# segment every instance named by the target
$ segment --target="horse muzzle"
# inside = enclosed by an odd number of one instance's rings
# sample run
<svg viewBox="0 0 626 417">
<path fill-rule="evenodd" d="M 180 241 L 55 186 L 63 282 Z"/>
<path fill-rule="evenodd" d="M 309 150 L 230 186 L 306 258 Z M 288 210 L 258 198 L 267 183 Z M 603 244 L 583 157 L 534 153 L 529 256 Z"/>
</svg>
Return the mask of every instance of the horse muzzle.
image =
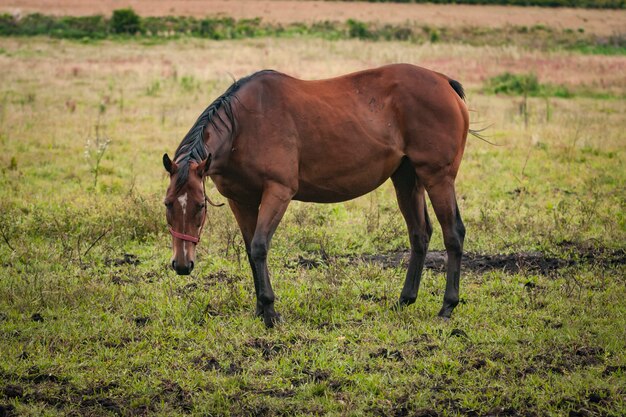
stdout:
<svg viewBox="0 0 626 417">
<path fill-rule="evenodd" d="M 169 230 L 173 237 L 179 239 L 178 243 L 180 246 L 176 248 L 171 264 L 172 268 L 179 275 L 189 275 L 192 271 L 194 267 L 195 250 L 195 246 L 199 241 L 199 237 L 192 236 L 177 232 L 171 228 Z M 185 249 L 185 245 L 190 245 L 189 250 Z M 174 246 L 177 246 L 176 241 L 175 242 Z"/>
<path fill-rule="evenodd" d="M 194 267 L 194 262 L 190 261 L 185 264 L 183 263 L 179 263 L 175 260 L 173 260 L 171 265 L 172 267 L 178 275 L 189 275 L 192 271 Z"/>
</svg>

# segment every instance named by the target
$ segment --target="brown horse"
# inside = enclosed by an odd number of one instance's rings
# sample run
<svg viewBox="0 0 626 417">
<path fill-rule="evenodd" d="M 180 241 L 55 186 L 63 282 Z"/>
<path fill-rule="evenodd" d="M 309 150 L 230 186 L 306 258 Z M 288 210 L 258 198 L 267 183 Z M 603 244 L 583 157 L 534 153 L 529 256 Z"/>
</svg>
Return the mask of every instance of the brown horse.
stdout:
<svg viewBox="0 0 626 417">
<path fill-rule="evenodd" d="M 261 71 L 237 81 L 205 110 L 177 148 L 173 162 L 165 153 L 163 163 L 171 178 L 165 199 L 167 219 L 173 239 L 172 267 L 179 274 L 189 274 L 194 267 L 195 251 L 203 227 L 208 201 L 203 186 L 205 177 L 210 176 L 221 194 L 226 197 L 241 230 L 253 275 L 257 299 L 256 312 L 269 328 L 281 317 L 274 310 L 275 295 L 271 287 L 267 265 L 267 257 L 271 239 L 291 200 L 326 203 L 350 200 L 372 191 L 391 178 L 396 191 L 398 203 L 408 228 L 411 252 L 407 275 L 399 300 L 399 306 L 412 304 L 416 299 L 432 229 L 426 207 L 426 191 L 442 228 L 448 258 L 445 294 L 439 315 L 448 318 L 459 301 L 459 279 L 465 229 L 457 206 L 454 183 L 460 165 L 469 128 L 469 118 L 461 84 L 441 74 L 408 64 L 395 64 L 326 80 L 304 81 L 273 71 Z"/>
</svg>

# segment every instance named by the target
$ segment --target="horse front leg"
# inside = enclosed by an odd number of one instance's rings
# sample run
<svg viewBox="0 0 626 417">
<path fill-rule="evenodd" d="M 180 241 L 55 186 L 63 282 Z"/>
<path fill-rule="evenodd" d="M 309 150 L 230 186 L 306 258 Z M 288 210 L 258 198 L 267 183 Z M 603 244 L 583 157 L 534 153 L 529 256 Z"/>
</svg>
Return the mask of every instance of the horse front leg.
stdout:
<svg viewBox="0 0 626 417">
<path fill-rule="evenodd" d="M 253 276 L 255 290 L 255 294 L 258 294 L 259 288 L 258 282 L 259 276 L 252 258 L 251 249 L 251 244 L 254 234 L 256 228 L 257 220 L 259 213 L 258 206 L 245 205 L 229 199 L 229 205 L 235 217 L 241 232 L 245 244 L 246 252 Z M 263 313 L 261 303 L 257 300 L 255 315 L 260 317 Z"/>
<path fill-rule="evenodd" d="M 266 327 L 272 327 L 280 320 L 280 316 L 274 309 L 275 296 L 270 281 L 269 272 L 267 266 L 267 256 L 269 251 L 271 239 L 287 208 L 294 194 L 292 190 L 279 184 L 273 183 L 265 186 L 260 206 L 254 234 L 250 247 L 250 257 L 253 269 L 256 273 L 257 311 L 263 318 Z"/>
</svg>

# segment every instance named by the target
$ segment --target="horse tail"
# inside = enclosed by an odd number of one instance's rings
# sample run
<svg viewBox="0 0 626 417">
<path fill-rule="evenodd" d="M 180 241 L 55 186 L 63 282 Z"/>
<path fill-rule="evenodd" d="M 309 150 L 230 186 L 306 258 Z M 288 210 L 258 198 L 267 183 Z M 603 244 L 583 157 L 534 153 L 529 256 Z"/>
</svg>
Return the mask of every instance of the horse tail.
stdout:
<svg viewBox="0 0 626 417">
<path fill-rule="evenodd" d="M 467 100 L 466 99 L 466 95 L 463 87 L 461 83 L 453 79 L 448 79 L 449 84 L 452 88 L 463 101 Z M 486 137 L 482 134 L 487 128 L 481 129 L 468 129 L 468 133 L 477 138 L 485 142 L 495 146 L 499 146 L 486 139 Z"/>
<path fill-rule="evenodd" d="M 468 133 L 469 133 L 473 136 L 491 145 L 496 146 L 501 146 L 501 145 L 494 143 L 490 141 L 482 134 L 488 127 L 483 128 L 475 130 L 473 129 L 468 129 Z"/>
<path fill-rule="evenodd" d="M 450 85 L 453 89 L 459 96 L 461 99 L 465 101 L 466 97 L 464 89 L 461 83 L 457 81 L 452 79 L 448 79 L 448 81 Z"/>
</svg>

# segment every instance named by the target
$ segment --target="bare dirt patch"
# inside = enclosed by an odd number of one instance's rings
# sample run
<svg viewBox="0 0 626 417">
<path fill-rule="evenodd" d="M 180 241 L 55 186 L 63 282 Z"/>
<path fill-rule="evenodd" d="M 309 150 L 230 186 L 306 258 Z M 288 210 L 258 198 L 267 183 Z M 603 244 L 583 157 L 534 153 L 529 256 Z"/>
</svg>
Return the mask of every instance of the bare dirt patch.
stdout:
<svg viewBox="0 0 626 417">
<path fill-rule="evenodd" d="M 595 248 L 575 247 L 568 257 L 559 257 L 551 256 L 539 251 L 507 254 L 483 254 L 468 252 L 464 253 L 462 264 L 464 270 L 479 273 L 484 273 L 494 270 L 498 270 L 508 273 L 531 272 L 548 275 L 562 268 L 585 264 L 608 268 L 626 264 L 626 253 L 625 249 L 612 250 L 601 248 Z M 370 263 L 378 265 L 384 268 L 393 268 L 407 265 L 410 254 L 407 250 L 383 254 L 348 255 L 343 257 L 348 259 L 352 263 Z M 447 256 L 445 251 L 431 251 L 427 253 L 424 268 L 443 272 L 446 268 Z M 334 258 L 323 254 L 319 257 L 299 257 L 297 262 L 299 266 L 310 269 L 332 262 Z"/>
<path fill-rule="evenodd" d="M 8 384 L 0 387 L 0 401 L 17 398 L 25 404 L 38 404 L 59 411 L 68 411 L 73 415 L 127 415 L 145 415 L 150 414 L 166 404 L 177 410 L 182 414 L 188 414 L 194 406 L 191 400 L 192 393 L 184 389 L 176 381 L 162 380 L 160 388 L 148 404 L 134 405 L 138 399 L 128 396 L 114 396 L 114 391 L 118 390 L 119 386 L 116 382 L 106 383 L 93 382 L 86 388 L 80 388 L 65 378 L 50 374 L 42 373 L 38 368 L 32 367 L 26 375 L 7 374 L 0 371 L 0 380 L 13 381 Z M 8 416 L 17 415 L 13 406 L 9 404 L 0 404 L 0 416 Z"/>
<path fill-rule="evenodd" d="M 532 271 L 547 274 L 558 269 L 572 264 L 572 260 L 560 259 L 551 257 L 539 252 L 526 252 L 511 254 L 479 254 L 470 252 L 463 255 L 463 268 L 474 272 L 481 273 L 487 272 L 493 270 L 499 270 L 509 273 L 516 273 L 522 271 Z M 397 253 L 384 255 L 365 255 L 354 261 L 372 262 L 387 267 L 394 267 L 406 264 L 409 256 L 409 252 L 401 252 Z M 445 271 L 446 260 L 447 258 L 445 251 L 434 251 L 427 254 L 424 267 L 428 269 L 439 271 Z"/>
<path fill-rule="evenodd" d="M 0 11 L 12 13 L 30 13 L 37 12 L 59 15 L 90 15 L 95 14 L 110 15 L 114 9 L 132 6 L 141 16 L 185 15 L 198 17 L 224 15 L 240 18 L 262 17 L 265 21 L 278 23 L 309 22 L 329 20 L 340 21 L 350 18 L 371 22 L 402 23 L 409 21 L 431 26 L 465 26 L 502 27 L 508 25 L 524 26 L 543 25 L 558 29 L 583 29 L 587 34 L 610 35 L 623 32 L 626 25 L 626 10 L 590 10 L 586 9 L 492 6 L 414 4 L 401 4 L 354 2 L 251 0 L 172 0 L 167 2 L 158 0 L 104 0 L 96 2 L 88 2 L 80 0 L 3 0 Z"/>
</svg>

